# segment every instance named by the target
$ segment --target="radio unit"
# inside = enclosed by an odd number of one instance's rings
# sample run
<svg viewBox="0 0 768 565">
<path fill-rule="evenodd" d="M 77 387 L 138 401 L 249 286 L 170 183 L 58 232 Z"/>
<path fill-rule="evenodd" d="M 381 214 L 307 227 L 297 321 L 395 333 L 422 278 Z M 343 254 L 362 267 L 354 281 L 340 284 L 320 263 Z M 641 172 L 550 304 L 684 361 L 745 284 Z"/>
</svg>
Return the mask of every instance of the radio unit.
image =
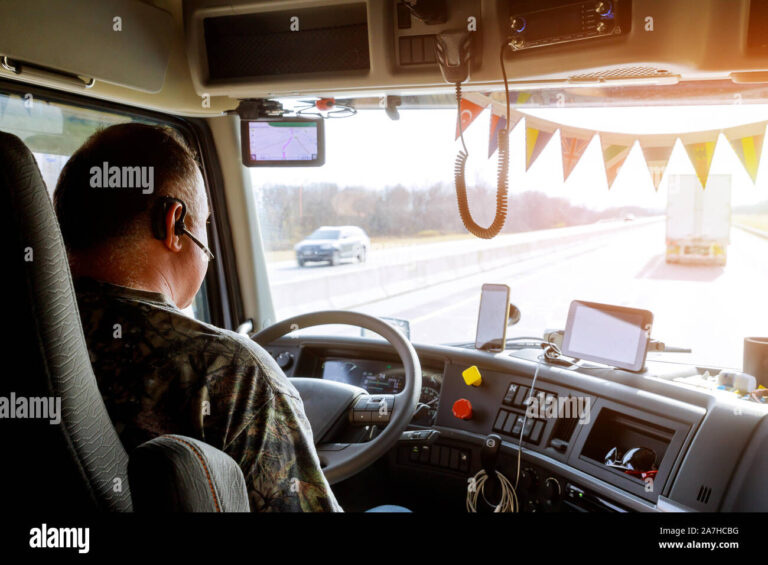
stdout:
<svg viewBox="0 0 768 565">
<path fill-rule="evenodd" d="M 539 47 L 568 43 L 587 39 L 626 35 L 630 27 L 630 0 L 596 0 L 576 2 L 566 0 L 545 2 L 536 2 L 511 0 L 508 5 L 509 13 L 503 32 L 513 50 L 518 51 Z"/>
</svg>

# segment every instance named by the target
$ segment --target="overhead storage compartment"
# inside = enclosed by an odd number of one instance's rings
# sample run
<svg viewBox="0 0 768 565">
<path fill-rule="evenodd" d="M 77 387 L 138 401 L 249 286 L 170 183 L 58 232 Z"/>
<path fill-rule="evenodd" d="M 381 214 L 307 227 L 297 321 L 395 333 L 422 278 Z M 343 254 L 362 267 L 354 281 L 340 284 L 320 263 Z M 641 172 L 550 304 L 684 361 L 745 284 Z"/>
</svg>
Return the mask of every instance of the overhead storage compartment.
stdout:
<svg viewBox="0 0 768 565">
<path fill-rule="evenodd" d="M 761 46 L 766 42 L 758 0 L 679 0 L 673 3 L 656 0 L 618 0 L 607 2 L 568 0 L 445 0 L 440 17 L 416 16 L 402 0 L 335 0 L 325 3 L 309 0 L 184 0 L 185 35 L 190 69 L 197 93 L 245 98 L 292 96 L 378 96 L 382 93 L 452 92 L 441 73 L 433 52 L 439 34 L 466 31 L 472 34 L 469 80 L 463 86 L 465 91 L 484 91 L 503 84 L 499 54 L 502 44 L 512 44 L 503 55 L 511 89 L 598 86 L 613 83 L 640 85 L 674 84 L 680 80 L 728 79 L 735 72 L 741 81 L 765 80 L 768 56 Z M 556 26 L 551 11 L 580 15 L 566 29 Z M 615 11 L 616 19 L 612 26 L 602 21 Z M 580 22 L 584 23 L 579 41 L 573 40 Z M 526 15 L 532 19 L 528 28 L 519 22 Z"/>
<path fill-rule="evenodd" d="M 159 92 L 163 86 L 168 65 L 174 24 L 171 14 L 146 3 L 133 0 L 73 0 L 53 2 L 49 0 L 1 0 L 3 16 L 0 20 L 0 57 L 6 57 L 11 68 L 32 73 L 55 72 L 97 80 L 148 92 Z"/>
</svg>

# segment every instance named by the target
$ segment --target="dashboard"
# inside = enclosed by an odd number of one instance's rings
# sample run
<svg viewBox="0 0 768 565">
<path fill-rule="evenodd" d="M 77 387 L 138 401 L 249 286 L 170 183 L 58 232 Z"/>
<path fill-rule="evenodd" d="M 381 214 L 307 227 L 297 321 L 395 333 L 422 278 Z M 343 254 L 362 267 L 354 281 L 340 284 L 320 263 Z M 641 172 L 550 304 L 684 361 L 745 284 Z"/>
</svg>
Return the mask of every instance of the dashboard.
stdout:
<svg viewBox="0 0 768 565">
<path fill-rule="evenodd" d="M 370 394 L 396 394 L 402 391 L 404 386 L 404 370 L 402 364 L 392 361 L 387 361 L 332 357 L 323 359 L 320 365 L 320 373 L 315 377 L 349 384 L 363 388 Z M 432 426 L 436 418 L 442 382 L 442 370 L 422 368 L 422 389 L 418 407 L 412 421 L 414 425 Z"/>
<path fill-rule="evenodd" d="M 551 364 L 539 360 L 540 349 L 497 354 L 453 347 L 413 344 L 422 365 L 423 383 L 419 406 L 408 429 L 386 459 L 391 473 L 424 480 L 428 488 L 445 478 L 465 490 L 467 481 L 481 469 L 482 448 L 491 434 L 502 439 L 497 469 L 515 481 L 518 455 L 521 460 L 518 494 L 522 511 L 607 511 L 611 512 L 716 511 L 768 511 L 768 494 L 759 482 L 768 470 L 768 405 L 740 401 L 719 391 L 700 389 L 671 381 L 667 374 L 674 365 L 651 360 L 642 374 L 583 363 L 577 366 Z M 392 347 L 376 339 L 318 336 L 285 337 L 266 347 L 288 376 L 327 379 L 359 386 L 372 394 L 395 394 L 403 388 L 404 371 Z M 608 463 L 608 454 L 622 455 L 641 448 L 652 454 L 653 474 L 638 474 Z M 528 413 L 524 402 L 534 388 L 535 396 L 560 409 L 554 413 Z M 462 375 L 473 366 L 483 379 L 479 386 L 469 386 Z"/>
</svg>

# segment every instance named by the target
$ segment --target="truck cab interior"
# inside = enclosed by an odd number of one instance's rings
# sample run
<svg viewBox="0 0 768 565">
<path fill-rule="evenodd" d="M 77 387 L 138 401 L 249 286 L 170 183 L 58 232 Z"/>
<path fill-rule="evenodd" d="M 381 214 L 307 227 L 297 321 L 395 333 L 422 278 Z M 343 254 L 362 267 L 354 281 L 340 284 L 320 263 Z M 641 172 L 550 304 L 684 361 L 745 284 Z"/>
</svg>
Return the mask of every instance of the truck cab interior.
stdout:
<svg viewBox="0 0 768 565">
<path fill-rule="evenodd" d="M 0 0 L 0 180 L 11 328 L 4 339 L 9 368 L 2 380 L 3 498 L 11 512 L 35 510 L 42 517 L 95 512 L 249 511 L 237 463 L 195 437 L 182 446 L 172 435 L 135 457 L 123 448 L 97 388 L 80 324 L 66 253 L 50 200 L 59 174 L 73 152 L 102 127 L 131 122 L 170 126 L 197 152 L 209 201 L 208 245 L 214 257 L 187 316 L 248 336 L 265 349 L 300 392 L 325 475 L 345 512 L 361 512 L 384 503 L 448 517 L 476 513 L 727 513 L 768 511 L 768 492 L 761 481 L 768 472 L 768 334 L 768 178 L 760 165 L 768 113 L 768 3 L 764 0 L 147 0 Z M 60 398 L 57 422 L 26 417 L 17 410 L 20 398 Z"/>
</svg>

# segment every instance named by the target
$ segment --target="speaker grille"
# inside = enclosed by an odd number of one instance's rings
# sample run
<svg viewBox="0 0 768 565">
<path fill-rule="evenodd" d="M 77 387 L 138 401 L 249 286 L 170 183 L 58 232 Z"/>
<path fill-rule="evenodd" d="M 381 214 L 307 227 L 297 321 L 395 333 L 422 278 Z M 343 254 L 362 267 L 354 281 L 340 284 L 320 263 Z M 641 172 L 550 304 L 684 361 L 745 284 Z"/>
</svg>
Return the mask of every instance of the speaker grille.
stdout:
<svg viewBox="0 0 768 565">
<path fill-rule="evenodd" d="M 674 77 L 675 75 L 664 69 L 654 67 L 636 66 L 631 67 L 624 67 L 591 73 L 572 75 L 568 80 L 581 82 L 604 81 L 617 80 Z"/>
</svg>

